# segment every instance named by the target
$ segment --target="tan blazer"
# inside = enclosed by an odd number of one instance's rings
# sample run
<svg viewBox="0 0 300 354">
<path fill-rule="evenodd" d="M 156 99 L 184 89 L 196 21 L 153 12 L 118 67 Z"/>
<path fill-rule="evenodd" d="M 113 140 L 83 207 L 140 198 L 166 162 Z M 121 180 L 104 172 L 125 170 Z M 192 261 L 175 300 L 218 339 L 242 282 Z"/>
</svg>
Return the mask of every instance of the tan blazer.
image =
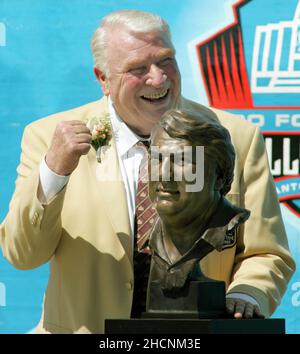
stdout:
<svg viewBox="0 0 300 354">
<path fill-rule="evenodd" d="M 6 218 L 0 228 L 1 244 L 4 256 L 18 269 L 31 269 L 50 261 L 50 277 L 44 300 L 43 314 L 38 331 L 54 333 L 103 333 L 105 318 L 130 318 L 133 289 L 132 242 L 125 191 L 119 168 L 114 138 L 102 162 L 97 164 L 94 149 L 80 159 L 78 167 L 72 174 L 66 187 L 46 205 L 42 205 L 37 198 L 39 179 L 39 163 L 48 150 L 54 130 L 58 122 L 77 119 L 82 120 L 94 116 L 100 116 L 108 111 L 107 98 L 34 122 L 25 128 L 22 144 L 22 151 L 15 191 Z M 238 291 L 252 295 L 257 299 L 265 315 L 270 315 L 279 303 L 294 269 L 294 264 L 289 253 L 284 229 L 273 183 L 267 167 L 267 160 L 262 139 L 257 128 L 231 114 L 215 110 L 221 123 L 230 130 L 237 154 L 234 183 L 228 197 L 233 202 L 251 210 L 251 216 L 233 243 L 220 253 L 216 251 L 204 258 L 202 268 L 209 277 L 225 280 L 228 291 Z M 196 109 L 198 104 L 182 99 L 182 106 Z"/>
</svg>

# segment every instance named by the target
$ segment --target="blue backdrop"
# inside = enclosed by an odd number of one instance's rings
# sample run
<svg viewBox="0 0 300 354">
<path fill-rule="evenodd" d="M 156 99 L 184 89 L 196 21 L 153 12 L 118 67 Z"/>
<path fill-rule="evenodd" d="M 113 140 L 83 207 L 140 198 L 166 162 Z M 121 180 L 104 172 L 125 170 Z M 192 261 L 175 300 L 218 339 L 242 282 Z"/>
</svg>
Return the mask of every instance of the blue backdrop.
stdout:
<svg viewBox="0 0 300 354">
<path fill-rule="evenodd" d="M 171 0 L 153 0 L 149 1 L 121 0 L 112 1 L 90 0 L 0 0 L 0 222 L 5 217 L 14 188 L 14 182 L 20 154 L 20 142 L 23 130 L 26 124 L 46 115 L 78 106 L 101 97 L 102 93 L 93 75 L 93 64 L 89 45 L 92 34 L 102 17 L 113 10 L 131 8 L 155 12 L 165 18 L 170 25 L 177 52 L 177 57 L 183 80 L 183 92 L 185 96 L 205 104 L 208 102 L 204 86 L 199 71 L 195 48 L 198 38 L 205 39 L 234 21 L 232 5 L 239 1 L 229 0 L 187 0 L 183 1 Z M 33 271 L 16 271 L 0 254 L 0 333 L 27 333 L 37 324 L 40 317 L 42 298 L 48 276 L 48 264 Z M 298 271 L 290 283 L 289 289 L 281 305 L 274 316 L 287 318 L 287 332 L 292 333 L 300 333 L 300 279 Z M 285 8 L 285 15 L 292 17 L 297 0 L 289 0 L 289 7 L 284 0 L 252 0 L 261 12 L 273 14 L 269 19 L 266 15 L 263 23 L 279 20 L 281 9 Z M 299 261 L 300 245 L 299 217 L 283 205 L 282 210 L 293 254 Z M 255 22 L 255 15 L 250 15 Z"/>
</svg>

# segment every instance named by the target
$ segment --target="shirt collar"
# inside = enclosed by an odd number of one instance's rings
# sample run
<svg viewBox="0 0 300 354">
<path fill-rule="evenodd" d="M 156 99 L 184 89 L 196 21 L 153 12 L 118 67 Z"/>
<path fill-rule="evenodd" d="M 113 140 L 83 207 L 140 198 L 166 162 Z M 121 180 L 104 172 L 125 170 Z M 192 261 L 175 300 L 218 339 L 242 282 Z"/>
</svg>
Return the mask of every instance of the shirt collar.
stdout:
<svg viewBox="0 0 300 354">
<path fill-rule="evenodd" d="M 121 157 L 127 154 L 130 149 L 140 140 L 146 140 L 148 139 L 143 139 L 133 132 L 122 119 L 118 114 L 115 109 L 112 101 L 109 95 L 108 100 L 109 111 L 111 118 L 111 122 L 115 138 L 117 148 L 119 153 Z"/>
</svg>

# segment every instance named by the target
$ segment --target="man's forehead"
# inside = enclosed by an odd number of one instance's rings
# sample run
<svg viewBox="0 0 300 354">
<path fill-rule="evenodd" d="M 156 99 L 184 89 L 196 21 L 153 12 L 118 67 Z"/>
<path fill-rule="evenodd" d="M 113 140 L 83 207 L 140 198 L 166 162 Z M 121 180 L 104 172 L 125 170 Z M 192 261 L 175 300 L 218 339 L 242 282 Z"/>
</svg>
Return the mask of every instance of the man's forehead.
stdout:
<svg viewBox="0 0 300 354">
<path fill-rule="evenodd" d="M 109 32 L 108 43 L 108 48 L 116 49 L 116 44 L 121 44 L 120 48 L 126 50 L 130 50 L 142 48 L 148 46 L 155 46 L 159 48 L 173 49 L 173 45 L 170 40 L 170 39 L 165 33 L 157 32 L 151 32 L 141 33 L 129 31 L 129 30 L 125 28 L 120 30 L 113 29 Z"/>
</svg>

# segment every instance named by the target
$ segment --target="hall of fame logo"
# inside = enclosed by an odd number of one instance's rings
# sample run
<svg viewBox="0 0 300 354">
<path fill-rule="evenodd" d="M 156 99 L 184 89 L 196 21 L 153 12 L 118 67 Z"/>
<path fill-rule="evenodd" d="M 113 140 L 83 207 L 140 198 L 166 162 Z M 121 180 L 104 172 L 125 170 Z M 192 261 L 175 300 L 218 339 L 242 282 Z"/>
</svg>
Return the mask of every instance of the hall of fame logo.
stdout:
<svg viewBox="0 0 300 354">
<path fill-rule="evenodd" d="M 279 199 L 283 203 L 294 213 L 300 217 L 300 47 L 300 0 L 278 0 L 275 5 L 273 0 L 239 0 L 232 6 L 234 21 L 211 36 L 203 36 L 192 42 L 192 46 L 196 51 L 199 67 L 199 78 L 203 82 L 208 100 L 212 107 L 228 110 L 258 125 L 264 136 L 271 169 L 275 182 Z"/>
</svg>

